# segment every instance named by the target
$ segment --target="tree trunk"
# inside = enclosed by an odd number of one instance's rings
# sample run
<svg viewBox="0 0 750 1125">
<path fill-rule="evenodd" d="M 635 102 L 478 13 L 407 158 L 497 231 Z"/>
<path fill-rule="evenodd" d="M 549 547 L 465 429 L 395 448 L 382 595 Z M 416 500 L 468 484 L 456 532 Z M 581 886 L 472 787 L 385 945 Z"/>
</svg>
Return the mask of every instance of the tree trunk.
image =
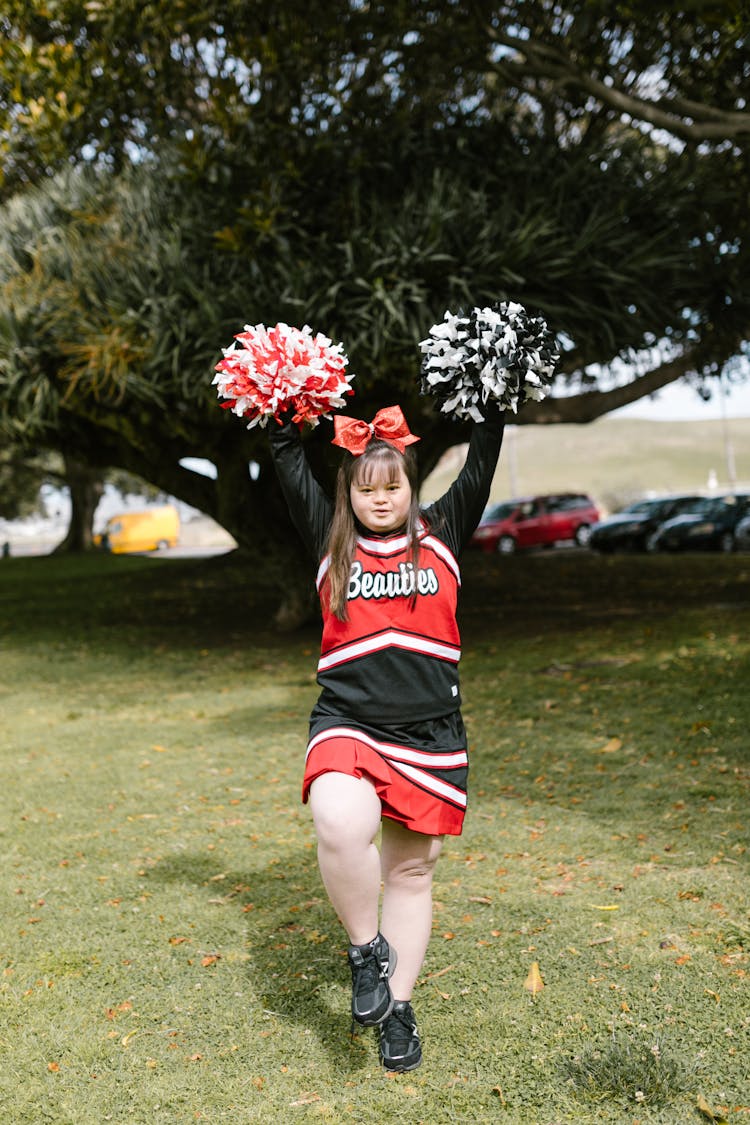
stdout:
<svg viewBox="0 0 750 1125">
<path fill-rule="evenodd" d="M 96 508 L 103 493 L 103 483 L 101 471 L 90 467 L 75 457 L 63 453 L 64 475 L 69 490 L 71 502 L 71 514 L 67 534 L 63 540 L 56 548 L 54 553 L 73 552 L 83 552 L 93 549 L 93 521 Z"/>
</svg>

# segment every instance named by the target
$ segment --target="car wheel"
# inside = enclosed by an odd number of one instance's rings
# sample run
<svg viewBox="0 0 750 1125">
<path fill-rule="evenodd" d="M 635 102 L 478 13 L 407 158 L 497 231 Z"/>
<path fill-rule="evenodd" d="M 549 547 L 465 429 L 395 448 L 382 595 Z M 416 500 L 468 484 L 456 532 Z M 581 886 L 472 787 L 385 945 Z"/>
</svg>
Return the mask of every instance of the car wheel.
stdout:
<svg viewBox="0 0 750 1125">
<path fill-rule="evenodd" d="M 721 535 L 719 543 L 720 550 L 725 553 L 732 553 L 735 549 L 735 542 L 733 534 L 730 532 L 726 532 Z"/>
<path fill-rule="evenodd" d="M 157 541 L 157 550 L 163 550 L 168 549 L 169 545 L 168 541 L 164 540 Z"/>
<path fill-rule="evenodd" d="M 574 538 L 577 545 L 581 547 L 586 547 L 589 545 L 591 536 L 591 527 L 587 524 L 581 524 L 576 530 Z"/>
<path fill-rule="evenodd" d="M 497 545 L 497 552 L 504 555 L 511 555 L 515 553 L 516 549 L 516 541 L 511 535 L 504 535 L 499 538 Z"/>
</svg>

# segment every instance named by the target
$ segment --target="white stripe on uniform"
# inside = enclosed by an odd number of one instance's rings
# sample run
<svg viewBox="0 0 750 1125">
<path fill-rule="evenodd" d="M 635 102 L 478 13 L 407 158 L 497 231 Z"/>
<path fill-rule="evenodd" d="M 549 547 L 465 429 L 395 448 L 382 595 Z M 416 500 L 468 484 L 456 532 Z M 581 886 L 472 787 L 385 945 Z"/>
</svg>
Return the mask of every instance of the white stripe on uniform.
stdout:
<svg viewBox="0 0 750 1125">
<path fill-rule="evenodd" d="M 374 749 L 389 760 L 396 760 L 432 768 L 453 768 L 467 766 L 468 758 L 466 750 L 451 752 L 441 752 L 419 751 L 399 745 L 380 742 L 357 728 L 333 727 L 320 732 L 310 740 L 306 754 L 306 759 L 312 750 L 322 742 L 333 737 L 349 737 L 362 742 Z"/>
<path fill-rule="evenodd" d="M 362 742 L 374 749 L 397 771 L 419 786 L 464 808 L 467 804 L 467 796 L 464 791 L 420 769 L 404 760 L 408 755 L 410 759 L 435 768 L 467 765 L 467 752 L 436 753 L 412 751 L 407 748 L 379 742 L 360 730 L 346 727 L 333 727 L 319 733 L 311 739 L 306 752 L 306 761 L 314 748 L 331 738 L 350 737 Z"/>
<path fill-rule="evenodd" d="M 429 640 L 428 638 L 391 629 L 337 649 L 321 657 L 318 664 L 318 671 L 324 671 L 347 661 L 392 647 L 400 648 L 445 660 L 457 664 L 461 654 L 460 648 Z"/>
</svg>

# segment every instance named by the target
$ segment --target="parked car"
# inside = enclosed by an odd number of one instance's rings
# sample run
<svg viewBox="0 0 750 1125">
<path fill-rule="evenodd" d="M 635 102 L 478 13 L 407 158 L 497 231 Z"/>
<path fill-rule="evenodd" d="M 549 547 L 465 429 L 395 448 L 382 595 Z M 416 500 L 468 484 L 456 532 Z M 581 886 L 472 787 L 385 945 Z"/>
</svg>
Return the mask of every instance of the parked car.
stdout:
<svg viewBox="0 0 750 1125">
<path fill-rule="evenodd" d="M 742 517 L 737 524 L 734 530 L 735 548 L 738 550 L 750 550 L 750 513 Z"/>
<path fill-rule="evenodd" d="M 512 554 L 518 549 L 553 545 L 559 542 L 574 541 L 581 545 L 587 545 L 590 527 L 599 519 L 599 510 L 588 495 L 576 493 L 561 493 L 506 501 L 494 504 L 487 508 L 471 540 L 471 545 L 488 553 L 498 551 L 503 554 Z"/>
<path fill-rule="evenodd" d="M 750 513 L 750 495 L 739 494 L 713 498 L 705 498 L 686 512 L 668 520 L 655 530 L 648 540 L 647 547 L 650 551 L 714 550 L 729 552 L 735 550 L 735 528 L 742 517 Z"/>
<path fill-rule="evenodd" d="M 686 510 L 702 499 L 696 495 L 682 495 L 644 499 L 633 503 L 592 527 L 589 542 L 591 548 L 603 553 L 619 550 L 645 550 L 648 538 L 662 522 L 679 513 Z"/>
</svg>

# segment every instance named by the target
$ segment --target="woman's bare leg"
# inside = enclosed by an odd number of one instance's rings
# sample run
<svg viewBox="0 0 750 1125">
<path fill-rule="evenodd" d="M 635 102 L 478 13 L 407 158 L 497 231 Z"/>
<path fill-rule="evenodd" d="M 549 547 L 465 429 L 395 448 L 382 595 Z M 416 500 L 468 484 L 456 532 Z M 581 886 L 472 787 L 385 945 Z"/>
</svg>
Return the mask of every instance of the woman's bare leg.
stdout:
<svg viewBox="0 0 750 1125">
<path fill-rule="evenodd" d="M 415 982 L 421 969 L 431 934 L 432 920 L 432 875 L 442 844 L 442 836 L 431 836 L 411 831 L 388 819 L 384 819 L 381 849 L 381 867 L 384 884 L 381 929 L 383 934 L 398 953 L 398 962 L 390 983 L 393 996 L 400 1001 L 410 1000 Z"/>
<path fill-rule="evenodd" d="M 353 945 L 362 945 L 372 940 L 378 932 L 378 914 L 381 880 L 380 858 L 374 840 L 380 826 L 381 803 L 370 780 L 331 771 L 318 777 L 311 785 L 309 799 L 318 842 L 318 860 L 322 879 L 332 905 L 336 911 Z"/>
</svg>

